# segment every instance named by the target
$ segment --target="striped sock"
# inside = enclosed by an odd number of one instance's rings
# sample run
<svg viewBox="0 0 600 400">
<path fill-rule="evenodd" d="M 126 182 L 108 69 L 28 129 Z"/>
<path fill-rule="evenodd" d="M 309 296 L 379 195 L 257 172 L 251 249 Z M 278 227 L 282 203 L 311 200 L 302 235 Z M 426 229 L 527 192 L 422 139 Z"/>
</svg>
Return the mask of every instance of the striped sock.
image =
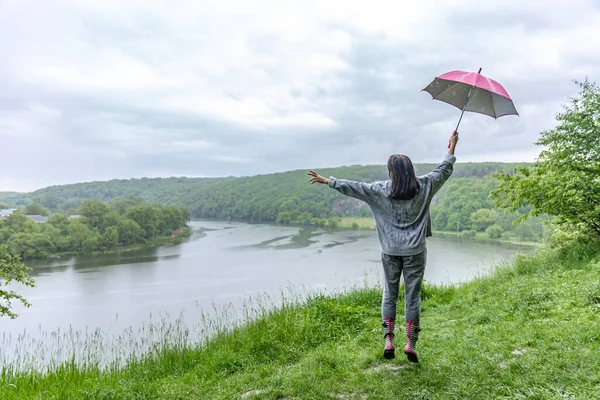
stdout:
<svg viewBox="0 0 600 400">
<path fill-rule="evenodd" d="M 390 359 L 394 357 L 394 352 L 395 348 L 393 344 L 394 332 L 393 334 L 394 328 L 394 318 L 388 317 L 383 319 L 382 325 L 384 329 L 384 337 L 385 343 L 384 354 L 384 358 Z"/>
<path fill-rule="evenodd" d="M 408 360 L 412 362 L 418 362 L 418 359 L 416 349 L 416 344 L 418 340 L 418 336 L 421 329 L 418 324 L 415 324 L 411 321 L 407 321 L 407 344 L 404 351 L 407 356 Z"/>
</svg>

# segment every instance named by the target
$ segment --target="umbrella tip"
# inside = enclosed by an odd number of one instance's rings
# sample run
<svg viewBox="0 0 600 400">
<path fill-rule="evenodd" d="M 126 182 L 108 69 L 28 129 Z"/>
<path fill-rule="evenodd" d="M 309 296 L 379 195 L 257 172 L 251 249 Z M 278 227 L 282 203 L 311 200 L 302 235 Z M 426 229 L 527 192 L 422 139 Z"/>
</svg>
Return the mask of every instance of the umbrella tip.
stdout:
<svg viewBox="0 0 600 400">
<path fill-rule="evenodd" d="M 482 69 L 480 66 L 478 73 L 479 75 L 481 73 Z"/>
</svg>

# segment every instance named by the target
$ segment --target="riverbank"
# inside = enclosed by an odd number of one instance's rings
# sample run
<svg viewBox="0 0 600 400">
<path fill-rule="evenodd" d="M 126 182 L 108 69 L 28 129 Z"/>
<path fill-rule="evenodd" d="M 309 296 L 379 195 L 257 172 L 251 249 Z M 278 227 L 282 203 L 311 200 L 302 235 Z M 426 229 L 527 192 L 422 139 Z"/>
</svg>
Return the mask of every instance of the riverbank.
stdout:
<svg viewBox="0 0 600 400">
<path fill-rule="evenodd" d="M 600 336 L 598 332 L 598 314 L 600 306 L 600 259 L 598 246 L 581 246 L 560 251 L 543 249 L 534 256 L 520 256 L 511 267 L 501 268 L 492 275 L 454 287 L 424 287 L 422 330 L 419 345 L 421 364 L 409 364 L 403 356 L 391 361 L 382 359 L 383 338 L 380 323 L 380 289 L 357 289 L 339 297 L 313 296 L 304 305 L 291 301 L 277 311 L 263 311 L 261 318 L 228 332 L 222 332 L 203 346 L 193 348 L 183 345 L 160 351 L 125 368 L 101 371 L 92 365 L 84 368 L 69 364 L 53 368 L 53 372 L 43 375 L 32 371 L 16 374 L 4 370 L 0 375 L 0 391 L 5 399 L 51 398 L 76 399 L 142 398 L 146 399 L 233 398 L 258 399 L 295 398 L 309 399 L 400 398 L 438 399 L 447 398 L 489 399 L 494 398 L 566 398 L 589 399 L 600 398 Z M 403 343 L 399 331 L 397 345 Z"/>
<path fill-rule="evenodd" d="M 544 242 L 536 241 L 530 241 L 520 240 L 509 238 L 502 237 L 504 238 L 495 239 L 489 238 L 485 232 L 477 232 L 474 238 L 466 237 L 460 232 L 455 232 L 433 230 L 433 234 L 435 235 L 460 238 L 461 239 L 474 241 L 480 243 L 499 244 L 503 244 L 515 246 L 529 247 L 540 248 L 546 244 Z"/>
<path fill-rule="evenodd" d="M 466 240 L 472 240 L 480 243 L 501 244 L 507 244 L 516 246 L 533 247 L 543 247 L 545 243 L 537 241 L 527 241 L 504 237 L 497 239 L 489 238 L 485 232 L 477 232 L 473 238 L 465 238 L 461 232 L 439 231 L 434 229 L 433 234 L 460 238 Z M 373 218 L 367 217 L 344 217 L 340 219 L 338 227 L 346 229 L 375 230 L 375 222 Z"/>
</svg>

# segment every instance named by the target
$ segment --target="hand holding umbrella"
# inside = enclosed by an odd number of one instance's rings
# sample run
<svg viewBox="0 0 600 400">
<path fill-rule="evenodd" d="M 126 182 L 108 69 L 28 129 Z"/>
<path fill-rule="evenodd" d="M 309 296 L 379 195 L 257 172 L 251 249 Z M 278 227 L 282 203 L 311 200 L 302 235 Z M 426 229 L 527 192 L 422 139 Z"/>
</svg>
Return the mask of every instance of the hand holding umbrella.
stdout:
<svg viewBox="0 0 600 400">
<path fill-rule="evenodd" d="M 509 115 L 519 115 L 507 91 L 496 81 L 481 75 L 481 67 L 477 73 L 461 71 L 450 71 L 435 78 L 427 87 L 422 90 L 431 94 L 433 99 L 442 101 L 461 109 L 461 114 L 457 125 L 455 131 L 457 131 L 465 111 L 478 113 L 490 116 L 496 119 L 502 116 Z"/>
</svg>

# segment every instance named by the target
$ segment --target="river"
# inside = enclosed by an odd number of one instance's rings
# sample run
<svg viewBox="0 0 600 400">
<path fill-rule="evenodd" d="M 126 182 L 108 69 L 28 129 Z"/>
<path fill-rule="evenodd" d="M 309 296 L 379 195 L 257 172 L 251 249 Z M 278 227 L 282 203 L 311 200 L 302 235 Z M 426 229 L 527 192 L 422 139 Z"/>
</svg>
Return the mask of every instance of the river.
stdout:
<svg viewBox="0 0 600 400">
<path fill-rule="evenodd" d="M 225 319 L 239 318 L 248 299 L 262 298 L 262 302 L 278 304 L 283 296 L 297 298 L 314 291 L 335 293 L 352 287 L 379 284 L 381 277 L 380 251 L 375 231 L 343 230 L 330 231 L 309 227 L 294 227 L 209 221 L 194 221 L 190 224 L 194 232 L 191 238 L 182 244 L 155 249 L 90 257 L 86 256 L 30 262 L 36 288 L 17 288 L 32 304 L 31 308 L 14 307 L 20 315 L 16 320 L 0 319 L 1 345 L 0 364 L 15 357 L 9 353 L 19 346 L 45 346 L 66 332 L 76 336 L 78 332 L 93 332 L 104 337 L 118 337 L 125 329 L 135 333 L 150 321 L 179 318 L 184 326 L 190 327 L 205 323 L 206 312 L 217 316 L 229 312 Z M 517 252 L 531 252 L 527 248 L 463 241 L 454 238 L 435 236 L 428 239 L 428 260 L 425 277 L 427 283 L 458 283 L 489 272 L 493 266 L 512 259 Z"/>
</svg>

